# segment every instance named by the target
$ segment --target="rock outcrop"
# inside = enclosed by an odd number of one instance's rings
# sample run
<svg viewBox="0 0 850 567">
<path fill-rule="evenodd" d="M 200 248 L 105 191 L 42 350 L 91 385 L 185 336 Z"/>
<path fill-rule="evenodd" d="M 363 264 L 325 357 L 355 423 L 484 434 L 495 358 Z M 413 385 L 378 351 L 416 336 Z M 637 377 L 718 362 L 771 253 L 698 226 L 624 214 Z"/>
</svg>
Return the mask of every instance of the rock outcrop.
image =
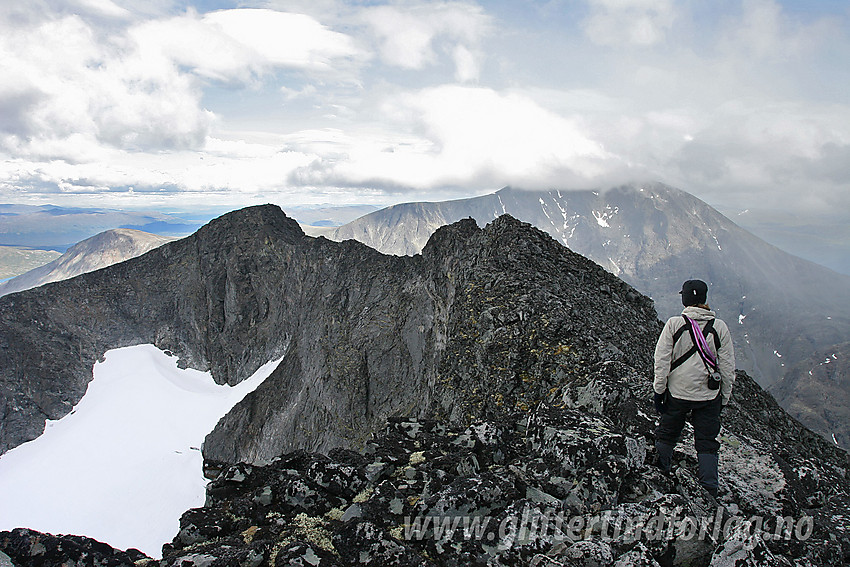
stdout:
<svg viewBox="0 0 850 567">
<path fill-rule="evenodd" d="M 847 455 L 789 417 L 746 373 L 738 372 L 738 391 L 726 413 L 721 439 L 721 490 L 716 501 L 699 486 L 691 437 L 676 450 L 674 474 L 668 476 L 655 467 L 651 440 L 654 427 L 648 377 L 622 362 L 609 361 L 589 366 L 581 376 L 570 377 L 524 417 L 478 420 L 466 426 L 438 420 L 395 418 L 359 452 L 337 449 L 326 455 L 297 451 L 280 456 L 265 466 L 227 465 L 208 487 L 206 505 L 183 515 L 180 532 L 164 550 L 163 566 L 178 566 L 201 558 L 214 564 L 301 565 L 685 565 L 844 565 L 850 558 L 850 529 L 845 518 L 850 508 L 850 462 Z"/>
<path fill-rule="evenodd" d="M 653 464 L 648 378 L 621 362 L 604 362 L 571 379 L 520 419 L 479 420 L 465 426 L 437 420 L 396 417 L 359 452 L 336 448 L 326 455 L 300 450 L 284 454 L 261 466 L 244 463 L 225 465 L 208 486 L 206 506 L 185 512 L 174 540 L 164 546 L 162 560 L 140 559 L 137 551 L 120 552 L 88 540 L 20 531 L 0 533 L 0 549 L 18 566 L 47 565 L 42 554 L 59 564 L 71 559 L 81 565 L 157 565 L 161 567 L 208 566 L 335 566 L 358 565 L 403 566 L 658 566 L 662 565 L 839 566 L 850 560 L 850 530 L 846 520 L 850 499 L 847 456 L 790 418 L 747 374 L 738 373 L 738 392 L 727 412 L 721 439 L 721 487 L 718 501 L 704 492 L 696 479 L 696 457 L 686 442 L 675 454 L 674 474 L 663 474 Z"/>
</svg>

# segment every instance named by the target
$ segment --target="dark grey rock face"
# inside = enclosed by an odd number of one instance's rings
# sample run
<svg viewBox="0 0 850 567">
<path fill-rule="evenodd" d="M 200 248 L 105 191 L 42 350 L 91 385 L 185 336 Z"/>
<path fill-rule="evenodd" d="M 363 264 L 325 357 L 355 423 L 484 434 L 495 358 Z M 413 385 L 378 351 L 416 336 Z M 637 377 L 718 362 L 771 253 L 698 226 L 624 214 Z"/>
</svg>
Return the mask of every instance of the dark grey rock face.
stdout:
<svg viewBox="0 0 850 567">
<path fill-rule="evenodd" d="M 65 415 L 82 396 L 92 376 L 92 365 L 108 349 L 150 342 L 179 355 L 185 365 L 211 371 L 218 383 L 237 383 L 262 364 L 283 354 L 287 343 L 286 326 L 279 324 L 287 306 L 281 297 L 281 277 L 269 277 L 270 269 L 281 267 L 280 250 L 304 238 L 297 224 L 275 207 L 255 207 L 219 218 L 185 240 L 175 241 L 135 259 L 68 280 L 0 298 L 0 453 L 41 434 L 45 419 L 57 419 Z"/>
<path fill-rule="evenodd" d="M 217 219 L 189 238 L 167 244 L 138 258 L 76 278 L 0 298 L 0 451 L 40 435 L 45 418 L 56 419 L 67 413 L 85 392 L 93 363 L 108 349 L 148 342 L 178 354 L 185 365 L 210 371 L 217 382 L 236 384 L 266 361 L 286 355 L 279 367 L 267 381 L 223 419 L 203 447 L 209 460 L 261 462 L 298 447 L 316 450 L 359 445 L 390 415 L 439 416 L 461 421 L 492 414 L 524 412 L 564 378 L 586 364 L 614 357 L 645 369 L 658 324 L 650 301 L 588 260 L 563 248 L 542 232 L 504 216 L 482 231 L 471 219 L 439 230 L 420 257 L 388 257 L 352 240 L 341 243 L 308 237 L 276 207 L 264 206 L 234 212 Z M 620 319 L 629 324 L 629 333 L 618 333 L 611 325 Z"/>
<path fill-rule="evenodd" d="M 297 447 L 323 451 L 336 446 L 357 447 L 390 415 L 410 415 L 465 423 L 483 416 L 524 413 L 561 381 L 587 364 L 615 357 L 646 369 L 650 363 L 648 355 L 658 329 L 651 302 L 591 262 L 557 244 L 548 235 L 506 216 L 482 230 L 470 219 L 437 231 L 420 257 L 383 257 L 349 240 L 341 245 L 322 240 L 314 241 L 328 251 L 346 251 L 332 264 L 338 271 L 322 275 L 320 281 L 333 290 L 306 298 L 309 314 L 291 326 L 292 339 L 289 351 L 277 371 L 219 422 L 204 444 L 204 455 L 209 460 L 262 462 Z M 628 333 L 619 333 L 621 325 L 630 327 Z M 357 252 L 371 255 L 354 259 Z"/>
<path fill-rule="evenodd" d="M 679 313 L 682 307 L 677 292 L 685 279 L 698 278 L 710 283 L 709 303 L 730 326 L 735 345 L 738 367 L 747 371 L 764 387 L 769 387 L 786 377 L 784 391 L 796 390 L 792 382 L 801 374 L 790 369 L 807 361 L 814 351 L 830 355 L 850 336 L 850 278 L 786 253 L 747 232 L 707 204 L 685 192 L 660 184 L 618 186 L 606 191 L 528 191 L 506 188 L 490 195 L 437 203 L 405 203 L 371 213 L 332 231 L 332 239 L 354 238 L 385 253 L 416 254 L 438 227 L 470 216 L 483 225 L 504 212 L 538 227 L 569 248 L 597 262 L 654 300 L 662 320 Z M 810 387 L 796 388 L 797 399 L 780 398 L 781 404 L 829 439 L 833 431 L 843 438 L 845 429 L 828 426 L 850 410 L 848 387 L 828 404 Z"/>
</svg>

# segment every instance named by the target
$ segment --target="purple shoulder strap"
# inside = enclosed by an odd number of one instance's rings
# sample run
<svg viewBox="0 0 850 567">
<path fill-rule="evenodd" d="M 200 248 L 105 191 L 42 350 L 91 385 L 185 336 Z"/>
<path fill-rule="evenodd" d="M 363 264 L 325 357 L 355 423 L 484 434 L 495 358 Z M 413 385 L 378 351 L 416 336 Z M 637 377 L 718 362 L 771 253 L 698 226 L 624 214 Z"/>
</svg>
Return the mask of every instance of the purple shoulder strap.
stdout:
<svg viewBox="0 0 850 567">
<path fill-rule="evenodd" d="M 703 335 L 697 322 L 684 315 L 683 316 L 688 324 L 691 337 L 699 352 L 704 361 L 712 368 L 717 368 L 717 362 L 715 356 L 711 351 L 704 336 Z"/>
</svg>

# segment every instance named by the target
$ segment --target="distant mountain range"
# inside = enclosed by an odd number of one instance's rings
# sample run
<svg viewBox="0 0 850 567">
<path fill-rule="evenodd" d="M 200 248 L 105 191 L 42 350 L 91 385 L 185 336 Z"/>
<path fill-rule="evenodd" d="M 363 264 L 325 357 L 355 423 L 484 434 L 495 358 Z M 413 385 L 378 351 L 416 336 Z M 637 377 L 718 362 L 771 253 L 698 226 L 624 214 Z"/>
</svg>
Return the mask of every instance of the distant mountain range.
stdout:
<svg viewBox="0 0 850 567">
<path fill-rule="evenodd" d="M 764 388 L 779 384 L 789 369 L 809 359 L 816 352 L 832 352 L 831 346 L 845 341 L 850 334 L 850 277 L 786 253 L 754 236 L 691 194 L 662 184 L 625 185 L 605 191 L 527 191 L 511 188 L 475 198 L 433 203 L 405 203 L 374 212 L 323 234 L 335 240 L 355 239 L 388 254 L 416 255 L 437 227 L 469 217 L 483 225 L 506 212 L 545 231 L 574 251 L 587 256 L 652 298 L 662 319 L 682 311 L 678 291 L 685 279 L 698 278 L 710 283 L 709 304 L 729 323 L 735 342 L 738 367 L 750 371 Z M 779 401 L 804 423 L 845 447 L 850 447 L 850 422 L 840 419 L 810 388 L 807 394 L 796 392 L 795 379 L 787 378 L 778 392 Z M 850 388 L 836 388 L 828 406 L 850 408 Z M 846 360 L 836 360 L 833 367 L 848 368 Z M 798 396 L 792 407 L 789 396 Z"/>
<path fill-rule="evenodd" d="M 63 252 L 70 246 L 104 231 L 119 228 L 134 229 L 166 236 L 184 236 L 190 234 L 217 213 L 173 214 L 154 211 L 140 211 L 93 208 L 79 208 L 44 205 L 40 206 L 0 204 L 0 246 L 24 246 L 32 248 L 47 248 Z"/>
<path fill-rule="evenodd" d="M 105 267 L 135 257 L 174 239 L 131 229 L 115 229 L 100 233 L 73 246 L 58 258 L 48 263 L 0 284 L 0 296 L 35 287 L 48 283 L 66 279 Z"/>
<path fill-rule="evenodd" d="M 796 214 L 792 212 L 782 213 L 775 211 L 754 211 L 750 210 L 734 211 L 721 209 L 721 211 L 739 225 L 770 243 L 775 245 L 788 252 L 822 265 L 845 275 L 850 275 L 850 225 L 838 219 L 828 217 L 816 218 Z"/>
</svg>

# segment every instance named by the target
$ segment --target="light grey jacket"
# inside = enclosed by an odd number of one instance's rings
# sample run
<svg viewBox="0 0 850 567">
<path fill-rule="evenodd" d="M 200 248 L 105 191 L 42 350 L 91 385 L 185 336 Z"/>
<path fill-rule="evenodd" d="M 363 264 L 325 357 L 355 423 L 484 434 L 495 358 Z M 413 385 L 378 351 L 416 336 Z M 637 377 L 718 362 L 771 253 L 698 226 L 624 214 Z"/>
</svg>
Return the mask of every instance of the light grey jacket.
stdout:
<svg viewBox="0 0 850 567">
<path fill-rule="evenodd" d="M 684 400 L 699 401 L 712 400 L 717 394 L 717 390 L 710 390 L 707 385 L 708 373 L 699 353 L 695 353 L 687 360 L 671 372 L 670 363 L 693 347 L 693 341 L 686 329 L 674 345 L 673 336 L 677 330 L 685 325 L 683 316 L 675 316 L 667 321 L 658 340 L 655 351 L 654 378 L 654 392 L 661 394 L 667 389 L 673 397 Z M 715 343 L 712 333 L 706 339 L 711 350 L 717 357 L 719 370 L 722 378 L 721 385 L 722 405 L 727 405 L 730 399 L 735 378 L 735 362 L 733 344 L 727 325 L 721 320 L 716 318 L 714 311 L 692 306 L 684 309 L 683 314 L 696 321 L 702 329 L 708 320 L 714 319 L 713 327 L 717 331 L 720 341 L 720 349 L 715 353 Z"/>
</svg>

